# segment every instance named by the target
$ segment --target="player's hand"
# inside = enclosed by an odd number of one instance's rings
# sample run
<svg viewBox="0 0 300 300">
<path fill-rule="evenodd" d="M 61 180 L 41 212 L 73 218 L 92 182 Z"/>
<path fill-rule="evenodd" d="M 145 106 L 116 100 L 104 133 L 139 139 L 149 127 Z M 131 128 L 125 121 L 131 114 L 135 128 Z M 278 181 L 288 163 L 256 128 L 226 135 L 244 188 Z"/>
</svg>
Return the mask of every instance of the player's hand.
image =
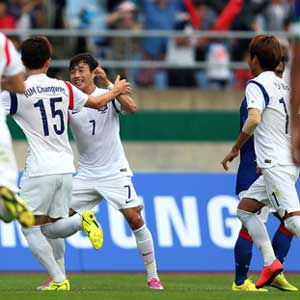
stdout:
<svg viewBox="0 0 300 300">
<path fill-rule="evenodd" d="M 95 73 L 96 77 L 100 78 L 102 81 L 106 81 L 107 80 L 107 76 L 105 72 L 102 67 L 98 66 L 95 70 Z"/>
<path fill-rule="evenodd" d="M 261 174 L 262 173 L 262 169 L 260 167 L 256 166 L 256 172 L 257 174 Z"/>
<path fill-rule="evenodd" d="M 130 85 L 131 84 L 124 79 L 120 80 L 120 75 L 117 75 L 117 76 L 114 83 L 114 87 L 113 89 L 118 95 L 123 94 L 131 94 L 132 92 Z"/>
<path fill-rule="evenodd" d="M 231 150 L 225 157 L 221 163 L 224 169 L 224 170 L 228 171 L 229 168 L 227 164 L 228 162 L 232 162 L 234 159 L 235 158 L 239 155 L 239 150 L 238 150 L 234 148 L 231 149 Z"/>
</svg>

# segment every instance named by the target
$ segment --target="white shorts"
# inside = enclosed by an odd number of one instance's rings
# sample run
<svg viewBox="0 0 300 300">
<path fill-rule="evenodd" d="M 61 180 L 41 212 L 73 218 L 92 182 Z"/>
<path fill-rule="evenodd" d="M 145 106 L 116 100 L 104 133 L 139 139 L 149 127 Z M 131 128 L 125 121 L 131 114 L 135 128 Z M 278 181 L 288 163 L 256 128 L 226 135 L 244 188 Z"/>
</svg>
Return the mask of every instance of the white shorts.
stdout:
<svg viewBox="0 0 300 300">
<path fill-rule="evenodd" d="M 257 214 L 263 223 L 266 223 L 268 219 L 268 217 L 270 213 L 270 212 L 274 212 L 275 211 L 274 209 L 267 206 L 264 206 L 264 207 L 260 209 L 257 213 Z M 240 200 L 241 200 L 246 197 L 245 196 L 247 192 L 247 190 L 240 192 L 239 195 Z"/>
<path fill-rule="evenodd" d="M 4 186 L 15 192 L 19 191 L 16 185 L 18 173 L 16 161 L 13 150 L 11 138 L 4 116 L 0 115 L 0 186 Z M 0 113 L 1 114 L 1 110 Z"/>
<path fill-rule="evenodd" d="M 108 201 L 115 209 L 120 210 L 139 206 L 143 206 L 141 202 L 137 195 L 131 180 L 131 177 L 123 174 L 119 174 L 112 177 L 107 177 L 99 179 L 83 179 L 76 176 L 74 177 L 73 184 L 72 199 L 70 207 L 79 213 L 89 210 L 96 206 L 100 201 L 104 199 Z"/>
<path fill-rule="evenodd" d="M 30 209 L 33 211 L 34 215 L 45 215 L 54 218 L 67 217 L 69 212 L 69 207 L 72 195 L 72 174 L 54 174 L 56 175 L 51 175 L 35 177 L 29 177 L 25 175 L 22 177 L 20 187 L 20 194 L 22 198 L 26 201 Z"/>
<path fill-rule="evenodd" d="M 296 189 L 295 184 L 299 176 L 299 169 L 294 166 L 280 166 L 278 165 L 271 168 L 261 170 L 263 175 L 258 178 L 251 186 L 245 194 L 245 197 L 254 199 L 263 203 L 268 206 L 272 208 L 278 213 L 280 217 L 284 216 L 286 212 L 300 211 L 300 206 L 298 196 Z"/>
</svg>

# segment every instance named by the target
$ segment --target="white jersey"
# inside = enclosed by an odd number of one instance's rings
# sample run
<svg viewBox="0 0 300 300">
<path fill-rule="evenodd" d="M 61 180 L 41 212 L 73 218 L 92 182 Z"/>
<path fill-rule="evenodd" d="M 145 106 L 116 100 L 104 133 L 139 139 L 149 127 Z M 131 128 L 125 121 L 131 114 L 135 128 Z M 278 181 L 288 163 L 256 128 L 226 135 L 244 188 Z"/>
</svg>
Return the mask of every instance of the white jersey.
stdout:
<svg viewBox="0 0 300 300">
<path fill-rule="evenodd" d="M 1 56 L 0 63 L 0 78 L 3 76 L 13 76 L 19 73 L 21 73 L 25 71 L 24 67 L 22 63 L 19 55 L 12 42 L 2 33 L 0 33 L 0 58 Z"/>
<path fill-rule="evenodd" d="M 6 116 L 0 102 L 0 186 L 5 186 L 9 188 L 14 191 L 17 191 L 16 183 L 17 179 L 17 170 L 18 172 L 15 156 L 14 156 L 11 138 L 6 122 Z M 24 68 L 18 53 L 10 40 L 2 33 L 0 33 L 0 80 L 3 75 L 8 76 L 13 76 L 23 72 Z M 1 86 L 0 89 L 1 92 Z"/>
<path fill-rule="evenodd" d="M 125 156 L 119 133 L 119 118 L 118 113 L 120 112 L 121 104 L 115 99 L 98 110 L 86 108 L 77 113 L 70 114 L 70 126 L 76 142 L 79 155 L 79 163 L 78 178 L 96 178 L 110 176 L 122 172 L 132 177 L 132 174 L 128 162 Z M 108 91 L 105 89 L 96 88 L 96 90 L 90 95 L 95 96 L 100 95 Z"/>
<path fill-rule="evenodd" d="M 267 71 L 262 73 L 254 79 L 249 81 L 246 88 L 246 96 L 248 108 L 258 108 L 261 112 L 261 122 L 254 132 L 255 149 L 257 160 L 257 165 L 262 168 L 268 168 L 277 165 L 293 165 L 291 154 L 291 140 L 289 124 L 290 113 L 289 94 L 289 88 L 287 84 L 272 71 Z"/>
<path fill-rule="evenodd" d="M 81 110 L 87 100 L 88 96 L 69 83 L 64 81 L 50 78 L 43 74 L 29 76 L 25 82 L 26 90 L 24 94 L 7 93 L 7 92 L 2 93 L 1 100 L 7 112 L 13 115 L 14 119 L 24 132 L 27 138 L 29 145 L 28 153 L 25 170 L 26 175 L 30 177 L 57 174 L 65 174 L 74 172 L 73 158 L 73 154 L 69 143 L 67 131 L 68 119 L 68 109 L 75 111 Z"/>
</svg>

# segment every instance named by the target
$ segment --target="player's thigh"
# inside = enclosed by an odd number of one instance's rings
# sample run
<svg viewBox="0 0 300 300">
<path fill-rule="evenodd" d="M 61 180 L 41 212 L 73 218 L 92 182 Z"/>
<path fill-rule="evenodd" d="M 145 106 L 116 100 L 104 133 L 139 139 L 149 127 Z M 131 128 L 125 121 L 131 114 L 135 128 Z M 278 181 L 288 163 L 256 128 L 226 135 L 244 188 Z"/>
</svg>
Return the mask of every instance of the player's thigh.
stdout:
<svg viewBox="0 0 300 300">
<path fill-rule="evenodd" d="M 101 194 L 99 193 L 95 187 L 96 183 L 96 182 L 88 180 L 79 179 L 75 176 L 73 181 L 72 196 L 70 207 L 74 210 L 79 213 L 83 213 L 84 211 L 93 209 L 103 198 Z"/>
<path fill-rule="evenodd" d="M 298 195 L 296 190 L 295 183 L 299 175 L 299 171 L 297 167 L 291 166 L 275 166 L 275 167 L 263 170 L 263 175 L 265 179 L 267 193 L 271 203 L 280 216 L 283 217 L 286 212 L 291 213 L 289 212 L 300 211 L 300 207 Z"/>
<path fill-rule="evenodd" d="M 121 210 L 125 209 L 139 206 L 143 206 L 140 200 L 137 195 L 130 176 L 120 174 L 116 177 L 103 180 L 97 184 L 97 189 L 109 203 L 116 209 Z"/>
<path fill-rule="evenodd" d="M 265 206 L 262 208 L 256 213 L 259 218 L 260 218 L 262 222 L 266 223 L 269 215 L 270 211 L 276 211 L 268 206 L 267 206 L 268 199 L 261 199 L 261 202 L 265 204 L 266 204 L 266 206 Z M 262 182 L 258 184 L 259 185 L 255 187 L 256 191 L 253 191 L 253 197 L 257 197 L 262 198 L 263 196 L 267 196 L 267 193 L 263 190 L 265 190 L 263 186 L 264 186 L 264 182 L 262 180 Z M 239 196 L 240 200 L 246 197 L 247 190 L 239 192 Z M 257 194 L 258 193 L 261 195 L 257 196 Z"/>
<path fill-rule="evenodd" d="M 19 191 L 16 185 L 17 183 L 17 175 L 18 173 L 16 161 L 13 151 L 13 149 L 11 141 L 11 137 L 4 119 L 0 114 L 0 186 L 4 186 L 15 192 Z"/>
<path fill-rule="evenodd" d="M 30 177 L 23 175 L 20 185 L 20 194 L 22 198 L 26 201 L 30 209 L 33 211 L 34 215 L 48 215 L 49 208 L 51 205 L 53 197 L 55 193 L 56 187 L 56 176 L 52 175 L 50 176 L 46 176 Z M 63 199 L 60 200 L 63 201 Z"/>
<path fill-rule="evenodd" d="M 48 210 L 48 216 L 53 217 L 51 218 L 67 217 L 69 213 L 69 209 L 72 196 L 72 186 L 73 178 L 72 174 L 60 174 L 62 175 L 57 175 L 56 183 L 57 182 L 56 188 L 53 195 L 53 198 Z"/>
</svg>

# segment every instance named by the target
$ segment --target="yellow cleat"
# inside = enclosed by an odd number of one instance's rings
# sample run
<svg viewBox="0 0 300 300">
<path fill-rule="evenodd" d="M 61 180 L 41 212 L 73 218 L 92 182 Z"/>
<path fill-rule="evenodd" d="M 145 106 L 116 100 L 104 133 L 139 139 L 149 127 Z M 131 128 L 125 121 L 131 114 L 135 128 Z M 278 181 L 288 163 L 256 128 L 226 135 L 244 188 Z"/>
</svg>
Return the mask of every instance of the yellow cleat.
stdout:
<svg viewBox="0 0 300 300">
<path fill-rule="evenodd" d="M 248 279 L 246 279 L 242 285 L 236 285 L 235 282 L 233 282 L 232 287 L 232 291 L 249 292 L 268 292 L 268 290 L 264 288 L 261 288 L 257 289 L 255 285 L 251 280 L 249 277 Z"/>
<path fill-rule="evenodd" d="M 18 220 L 21 225 L 27 228 L 29 228 L 33 226 L 35 221 L 34 216 L 30 209 L 27 206 L 24 200 L 19 196 L 15 194 L 11 191 L 8 189 L 4 187 L 0 187 L 0 197 L 3 201 L 5 207 L 10 214 L 11 214 L 12 218 Z"/>
<path fill-rule="evenodd" d="M 89 238 L 93 246 L 96 250 L 98 250 L 102 247 L 103 243 L 103 232 L 101 227 L 98 223 L 94 213 L 93 211 L 87 211 L 82 214 L 82 228 L 83 230 Z"/>
<path fill-rule="evenodd" d="M 276 276 L 270 285 L 270 286 L 274 287 L 283 291 L 298 291 L 298 288 L 289 283 L 285 277 L 282 271 L 281 273 Z"/>
<path fill-rule="evenodd" d="M 40 290 L 45 291 L 70 291 L 70 285 L 69 280 L 65 280 L 59 283 L 57 283 L 53 281 L 46 287 Z"/>
</svg>

